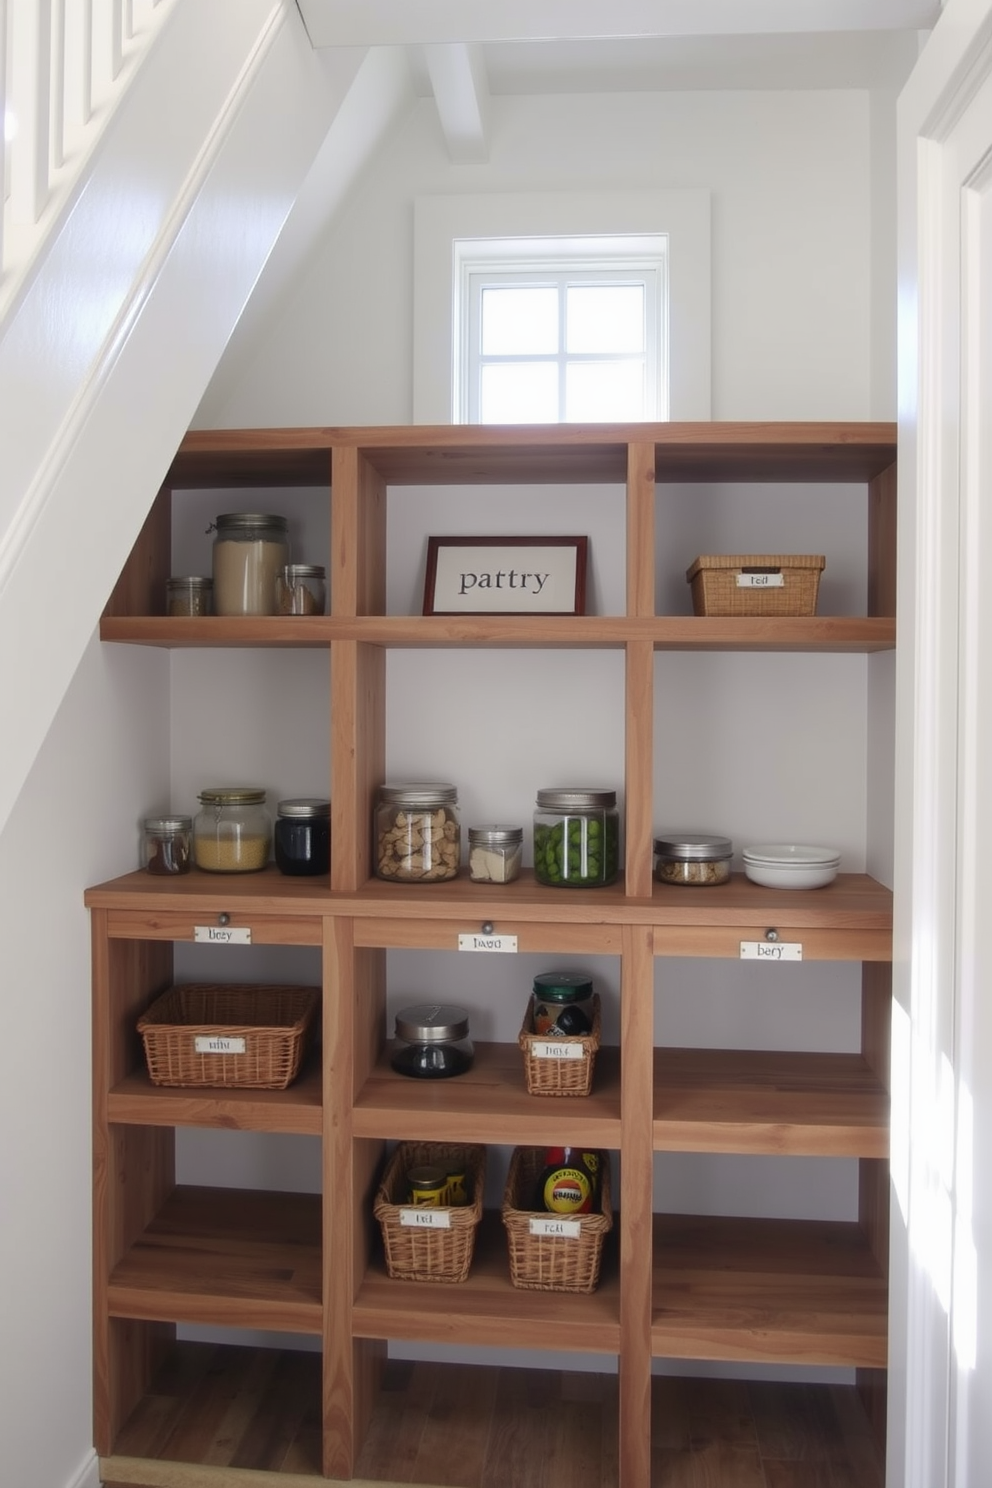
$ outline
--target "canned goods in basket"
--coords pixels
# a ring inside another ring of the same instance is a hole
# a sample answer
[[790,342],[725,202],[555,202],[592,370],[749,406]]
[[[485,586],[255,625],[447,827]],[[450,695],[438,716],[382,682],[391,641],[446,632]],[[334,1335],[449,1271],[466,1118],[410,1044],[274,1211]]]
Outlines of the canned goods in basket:
[[439,1207],[446,1203],[447,1176],[440,1167],[425,1164],[412,1167],[408,1170],[407,1177],[410,1193],[410,1202],[419,1207]]

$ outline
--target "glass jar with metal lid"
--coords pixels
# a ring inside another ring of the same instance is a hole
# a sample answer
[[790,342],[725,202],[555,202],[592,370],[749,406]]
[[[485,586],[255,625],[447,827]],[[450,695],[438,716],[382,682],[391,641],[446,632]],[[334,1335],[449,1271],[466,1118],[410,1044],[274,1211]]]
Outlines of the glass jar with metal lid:
[[469,1017],[465,1009],[451,1005],[429,1004],[404,1009],[395,1015],[396,1044],[391,1055],[391,1067],[399,1073],[416,1078],[446,1078],[464,1073],[471,1067],[475,1050],[469,1035]]
[[330,865],[330,800],[323,798],[292,798],[278,802],[274,833],[274,854],[277,867],[282,873],[291,876],[310,876],[328,873]]
[[730,879],[733,845],[731,840],[720,835],[692,830],[669,830],[654,839],[654,878],[662,883],[690,886],[713,886],[725,883]]
[[582,787],[555,787],[538,790],[533,826],[535,879],[542,884],[569,887],[607,886],[616,879],[619,871],[619,816],[616,792],[609,789]]
[[271,818],[265,804],[266,791],[256,787],[216,787],[203,790],[199,796],[201,807],[193,822],[195,864],[198,868],[212,872],[229,873],[258,871],[265,867],[269,858],[272,834]]
[[276,588],[276,612],[280,614],[299,615],[323,615],[326,603],[326,572],[323,565],[297,563],[287,565],[277,573],[275,582]]
[[523,827],[494,824],[482,826],[471,826],[468,830],[469,862],[469,876],[472,882],[505,884],[515,880],[519,875],[522,857]]
[[188,814],[147,818],[143,824],[142,866],[152,875],[167,876],[184,874],[190,871],[192,858],[192,819]]
[[218,516],[214,525],[216,532],[212,553],[213,603],[214,613],[221,616],[270,615],[276,612],[276,576],[289,562],[288,522],[284,516],[257,513],[227,513]]
[[457,788],[448,782],[403,782],[385,784],[380,788],[373,827],[376,876],[396,882],[437,882],[456,878],[460,868],[461,840]]
[[166,591],[166,612],[168,616],[199,617],[210,615],[212,608],[212,581],[209,577],[196,575],[172,576],[167,580]]
[[589,1035],[593,1026],[593,984],[591,979],[583,973],[550,972],[537,975],[534,979],[531,1006],[532,1031],[537,1034],[555,1037],[572,1037]]

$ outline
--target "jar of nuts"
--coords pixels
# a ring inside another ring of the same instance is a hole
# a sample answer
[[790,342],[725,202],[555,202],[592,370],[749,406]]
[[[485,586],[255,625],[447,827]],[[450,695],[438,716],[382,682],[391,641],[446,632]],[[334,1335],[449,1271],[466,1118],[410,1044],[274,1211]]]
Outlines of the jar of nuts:
[[461,848],[457,788],[449,783],[403,783],[384,784],[380,789],[374,823],[375,872],[378,877],[397,882],[434,882],[448,880],[457,876],[460,866]]
[[729,880],[733,847],[731,840],[718,835],[696,831],[681,830],[666,832],[654,840],[654,878],[662,883],[690,886],[711,886],[725,883]]

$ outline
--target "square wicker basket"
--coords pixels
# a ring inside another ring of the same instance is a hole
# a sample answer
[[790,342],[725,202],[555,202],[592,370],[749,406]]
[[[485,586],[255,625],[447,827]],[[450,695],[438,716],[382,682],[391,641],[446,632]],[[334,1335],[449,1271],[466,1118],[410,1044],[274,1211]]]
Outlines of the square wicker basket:
[[[483,1211],[486,1149],[481,1145],[416,1142],[399,1142],[383,1169],[372,1210],[381,1227],[388,1275],[392,1278],[424,1282],[460,1283],[467,1279],[473,1256],[476,1233]],[[423,1164],[441,1165],[456,1164],[464,1168],[468,1204],[435,1211],[446,1216],[445,1228],[425,1227],[404,1221],[404,1211],[408,1220],[415,1207],[408,1202],[408,1168]]]
[[[540,1096],[585,1096],[591,1092],[597,1051],[600,1045],[601,1031],[600,1001],[598,993],[593,993],[592,1029],[588,1035],[572,1035],[551,1039],[545,1034],[534,1034],[529,1007],[517,1039],[523,1055],[528,1094]],[[544,1052],[550,1047],[559,1047],[563,1052],[553,1055]]]
[[[515,1148],[510,1162],[502,1207],[502,1218],[507,1233],[511,1280],[516,1288],[548,1291],[593,1292],[598,1286],[604,1240],[613,1223],[611,1200],[609,1159],[605,1157],[601,1167],[600,1212],[554,1217],[533,1207],[534,1194],[545,1162],[544,1148]],[[532,1221],[542,1222],[559,1217],[568,1219],[578,1230],[577,1234],[545,1234]]]
[[172,986],[152,1004],[136,1024],[143,1041],[149,1076],[156,1085],[190,1087],[285,1089],[297,1076],[320,1000],[320,988],[261,984],[189,984]]
[[[687,571],[686,578],[691,586],[694,613],[698,616],[811,616],[815,614],[820,576],[826,561],[823,555],[708,555],[698,557]],[[774,580],[767,583],[755,582],[763,579]]]

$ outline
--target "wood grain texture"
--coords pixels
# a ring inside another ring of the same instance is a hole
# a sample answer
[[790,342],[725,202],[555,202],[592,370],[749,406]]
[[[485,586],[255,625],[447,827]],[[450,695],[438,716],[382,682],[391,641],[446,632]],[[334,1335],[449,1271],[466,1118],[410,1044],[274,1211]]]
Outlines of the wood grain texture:
[[621,1167],[620,1226],[621,1298],[621,1334],[619,1372],[620,1479],[624,1485],[647,1483],[650,1463],[650,1415],[652,1263],[652,1129],[647,1117],[654,1096],[652,1057],[654,1038],[653,947],[650,929],[634,925],[625,929],[621,987],[621,1039],[623,1054]]
[[654,652],[648,644],[637,643],[627,646],[625,656],[625,789],[624,793],[626,892],[629,897],[649,898],[652,892],[654,795]]

